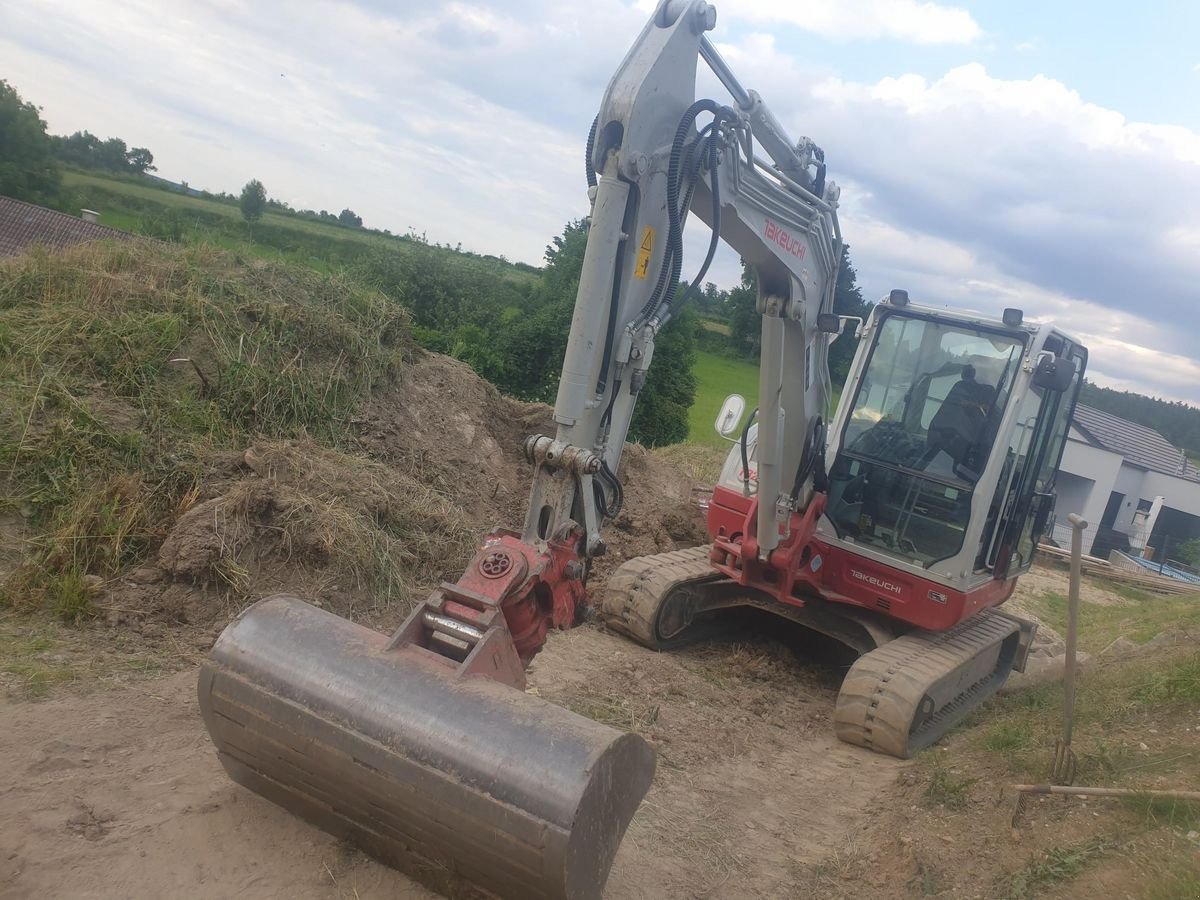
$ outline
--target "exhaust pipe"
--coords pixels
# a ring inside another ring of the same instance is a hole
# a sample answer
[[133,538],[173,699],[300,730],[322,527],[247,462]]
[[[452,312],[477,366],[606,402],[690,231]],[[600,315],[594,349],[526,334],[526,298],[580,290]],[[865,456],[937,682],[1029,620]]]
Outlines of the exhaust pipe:
[[471,646],[466,659],[453,670],[443,656],[404,638],[415,630],[436,627],[438,612],[427,604],[417,608],[393,639],[319,609],[293,596],[280,595],[257,602],[225,629],[200,671],[199,706],[224,768],[235,781],[443,893],[462,895],[465,881],[489,894],[514,898],[599,898],[621,838],[653,778],[656,757],[644,740],[593,721],[503,683],[486,672],[504,668],[503,649],[513,645],[504,631],[502,644],[459,631]]

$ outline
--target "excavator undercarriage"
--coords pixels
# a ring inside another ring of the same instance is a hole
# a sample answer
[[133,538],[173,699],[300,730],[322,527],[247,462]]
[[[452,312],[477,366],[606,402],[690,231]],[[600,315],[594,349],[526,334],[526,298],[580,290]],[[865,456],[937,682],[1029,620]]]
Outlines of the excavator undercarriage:
[[859,657],[845,677],[832,715],[837,736],[843,741],[903,759],[932,744],[1000,688],[1012,670],[1022,671],[1036,624],[992,610],[973,617],[945,632],[904,628],[877,614],[839,606],[816,596],[803,605],[780,602],[765,592],[730,580],[714,568],[709,546],[631,559],[610,576],[602,592],[602,614],[607,626],[654,650],[670,650],[721,634],[726,628],[718,613],[737,607],[754,607],[797,623],[843,645]]

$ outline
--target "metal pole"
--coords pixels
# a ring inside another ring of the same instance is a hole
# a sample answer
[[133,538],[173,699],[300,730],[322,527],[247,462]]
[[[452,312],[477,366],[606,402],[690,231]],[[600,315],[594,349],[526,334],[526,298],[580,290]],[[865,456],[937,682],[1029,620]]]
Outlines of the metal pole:
[[1073,726],[1073,714],[1075,698],[1076,655],[1082,560],[1082,536],[1089,523],[1080,516],[1073,513],[1068,515],[1068,519],[1073,529],[1069,590],[1068,615],[1066,646],[1064,732],[1064,741],[1069,746],[1071,741]]
[[700,50],[701,56],[730,93],[740,108],[744,110],[751,108],[754,104],[753,99],[745,88],[738,82],[737,78],[706,35],[701,37]]

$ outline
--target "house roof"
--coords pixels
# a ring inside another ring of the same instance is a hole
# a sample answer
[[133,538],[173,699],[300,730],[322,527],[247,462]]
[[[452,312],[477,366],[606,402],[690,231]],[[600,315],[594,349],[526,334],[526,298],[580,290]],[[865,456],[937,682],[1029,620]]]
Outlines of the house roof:
[[1078,403],[1075,410],[1073,423],[1088,439],[1102,448],[1121,455],[1130,464],[1160,473],[1200,480],[1200,472],[1188,462],[1184,453],[1173,445],[1155,430]]
[[110,227],[86,221],[77,217],[0,195],[0,257],[17,255],[37,244],[56,250],[95,240],[130,239],[132,235]]

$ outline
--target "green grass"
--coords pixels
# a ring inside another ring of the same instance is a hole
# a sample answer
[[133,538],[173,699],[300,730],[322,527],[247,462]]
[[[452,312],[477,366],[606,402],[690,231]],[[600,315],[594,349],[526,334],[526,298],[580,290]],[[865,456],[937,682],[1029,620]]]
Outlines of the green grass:
[[[1163,746],[1152,755],[1112,746],[1112,734],[1153,716],[1172,716],[1200,707],[1200,653],[1178,653],[1134,659],[1117,666],[1084,670],[1079,684],[1075,712],[1076,730],[1073,745],[1079,764],[1078,784],[1138,786],[1138,779],[1189,771],[1199,762],[1192,746]],[[1059,682],[1047,682],[1000,697],[972,716],[979,725],[970,738],[979,748],[1001,755],[1014,775],[1036,781],[1045,778],[1062,725],[1063,688]]]
[[731,446],[717,434],[713,426],[724,399],[731,393],[738,393],[745,397],[748,412],[758,405],[759,370],[757,362],[737,359],[706,351],[698,351],[693,371],[697,382],[695,399],[689,413],[689,443],[717,447]]
[[[724,400],[729,394],[738,393],[745,397],[747,414],[758,405],[759,385],[759,365],[756,360],[740,359],[704,350],[698,350],[693,370],[697,383],[695,399],[689,411],[689,432],[687,442],[693,445],[728,448],[732,446],[717,434],[714,428],[714,422]],[[835,410],[840,396],[840,390],[836,389],[830,406]]]
[[[1120,585],[1116,590],[1121,596],[1130,601],[1129,605],[1108,605],[1083,604],[1080,612],[1079,647],[1086,652],[1096,652],[1103,649],[1119,637],[1123,636],[1137,643],[1143,643],[1167,630],[1181,630],[1187,633],[1200,634],[1200,595],[1187,595],[1175,597],[1161,597],[1149,595]],[[1031,604],[1031,611],[1061,634],[1066,632],[1067,612],[1067,598],[1054,592],[1045,592]]]
[[193,196],[98,173],[68,170],[63,172],[63,195],[59,207],[76,215],[82,206],[99,211],[102,224],[166,240],[215,245],[252,257],[296,263],[326,273],[354,265],[382,251],[411,261],[436,259],[483,266],[495,281],[525,287],[537,281],[537,273],[494,257],[465,254],[446,247],[431,246],[418,239],[355,228],[349,228],[268,209],[260,221],[252,225],[243,221],[237,204]]
[[970,788],[980,779],[958,775],[945,768],[936,750],[926,756],[934,760],[933,767],[923,795],[926,805],[942,807],[953,810],[965,809],[970,799]]

